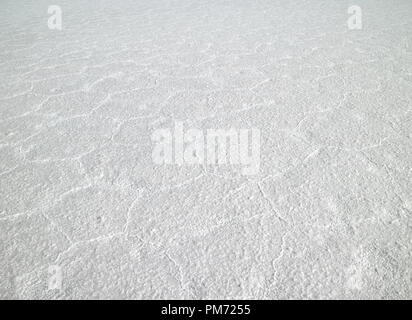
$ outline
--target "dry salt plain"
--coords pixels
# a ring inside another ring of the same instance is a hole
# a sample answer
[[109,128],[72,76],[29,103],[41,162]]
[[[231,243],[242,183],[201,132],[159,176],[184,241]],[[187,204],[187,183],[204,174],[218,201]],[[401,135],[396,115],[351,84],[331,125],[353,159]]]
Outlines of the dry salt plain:
[[[268,0],[96,1],[41,1],[1,0],[0,7],[0,295],[2,299],[148,298],[193,299],[225,298],[286,299],[370,299],[412,299],[412,131],[412,58],[411,53],[412,1]],[[236,165],[157,165],[152,158],[153,142],[150,137],[156,129],[172,127],[179,120],[188,128],[255,128],[260,130],[260,168],[256,175],[244,175]],[[59,5],[62,10],[62,30],[48,29],[48,5]],[[348,29],[348,7],[355,4],[362,8],[362,30]]]

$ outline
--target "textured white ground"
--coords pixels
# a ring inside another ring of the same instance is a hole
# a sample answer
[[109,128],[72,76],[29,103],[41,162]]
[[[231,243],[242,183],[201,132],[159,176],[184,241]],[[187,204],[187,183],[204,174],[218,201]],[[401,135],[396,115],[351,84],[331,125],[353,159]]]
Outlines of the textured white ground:
[[[45,1],[0,0],[0,298],[181,298],[185,299],[232,298],[391,298],[412,299],[412,54],[412,0],[385,1],[299,0],[193,0],[159,1],[89,0]],[[261,130],[261,164],[258,176],[241,176],[240,168],[227,166],[156,166],[151,159],[152,147],[150,137],[154,129],[172,126],[178,120],[197,128],[257,128]],[[63,11],[63,31],[47,29],[47,6],[59,4]],[[355,4],[363,9],[363,30],[347,30],[348,6]],[[48,290],[50,266],[59,265],[63,275],[62,290]]]

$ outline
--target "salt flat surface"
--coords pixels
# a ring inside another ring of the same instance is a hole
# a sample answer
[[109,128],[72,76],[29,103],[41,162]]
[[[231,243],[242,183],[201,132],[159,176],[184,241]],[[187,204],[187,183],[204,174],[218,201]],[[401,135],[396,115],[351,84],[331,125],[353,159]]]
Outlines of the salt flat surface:
[[[136,299],[283,298],[379,298],[412,299],[412,131],[412,1],[268,0],[203,0],[155,1],[93,0],[41,1],[1,0],[0,7],[0,298],[132,298]],[[235,166],[159,166],[153,163],[151,134],[155,129],[171,127],[176,120],[196,128],[258,128],[261,133],[261,160],[259,174],[246,176]],[[363,30],[349,30],[347,8],[354,3],[363,9]],[[48,29],[48,6],[54,4],[62,8],[62,31]]]

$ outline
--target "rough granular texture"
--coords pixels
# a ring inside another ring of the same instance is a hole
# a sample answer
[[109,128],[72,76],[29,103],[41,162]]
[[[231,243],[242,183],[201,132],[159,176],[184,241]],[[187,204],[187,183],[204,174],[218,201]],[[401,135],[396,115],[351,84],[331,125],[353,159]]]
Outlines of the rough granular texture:
[[[0,298],[5,299],[72,299],[76,298],[175,299],[301,299],[412,299],[412,38],[412,1],[270,0],[152,0],[66,0],[46,1],[0,0]],[[177,120],[189,128],[257,128],[261,132],[260,169],[256,175],[243,175],[238,165],[157,165],[152,158],[152,133],[159,128],[172,128]],[[348,8],[355,3],[362,9],[362,30],[348,28]],[[54,4],[62,9],[62,30],[50,29],[48,6]]]

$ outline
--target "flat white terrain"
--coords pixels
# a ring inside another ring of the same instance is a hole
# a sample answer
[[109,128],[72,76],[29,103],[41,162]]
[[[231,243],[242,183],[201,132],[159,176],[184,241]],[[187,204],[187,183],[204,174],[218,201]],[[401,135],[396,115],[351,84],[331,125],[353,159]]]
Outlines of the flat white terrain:
[[[212,298],[303,299],[412,299],[412,0],[172,0],[55,0],[0,0],[0,299],[110,299],[208,299]],[[152,158],[152,134],[156,129],[171,128],[179,120],[188,128],[257,129],[261,131],[260,168],[256,175],[243,175],[240,167],[232,165],[156,165]],[[362,30],[348,28],[349,6],[358,5],[362,10]],[[62,30],[49,29],[49,5],[59,5],[62,12]]]

